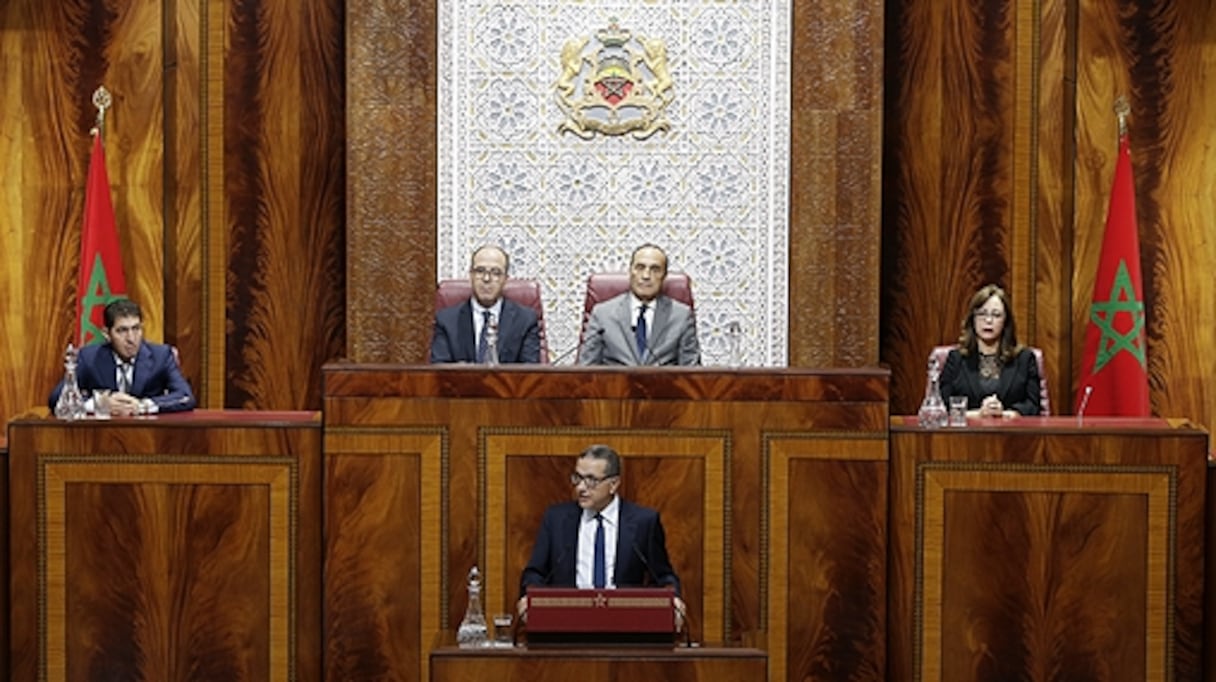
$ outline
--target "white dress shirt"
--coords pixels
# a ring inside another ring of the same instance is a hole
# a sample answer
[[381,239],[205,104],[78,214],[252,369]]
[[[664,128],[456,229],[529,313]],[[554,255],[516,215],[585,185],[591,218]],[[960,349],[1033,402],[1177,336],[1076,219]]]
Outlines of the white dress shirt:
[[[576,571],[576,587],[584,589],[593,588],[593,569],[596,531],[597,527],[596,515],[594,511],[584,509],[582,515],[579,532]],[[616,588],[614,578],[620,507],[619,497],[615,496],[600,514],[604,518],[606,584],[606,588]]]

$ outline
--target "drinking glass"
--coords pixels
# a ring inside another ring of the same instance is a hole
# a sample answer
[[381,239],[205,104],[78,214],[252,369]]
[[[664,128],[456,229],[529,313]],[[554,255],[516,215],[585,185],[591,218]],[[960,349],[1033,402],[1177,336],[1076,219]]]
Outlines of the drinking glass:
[[949,410],[948,425],[951,427],[967,427],[967,396],[951,396],[949,399]]
[[494,626],[495,646],[502,648],[510,648],[513,644],[512,629],[513,619],[513,615],[509,613],[498,613],[493,615],[492,620]]
[[93,409],[95,418],[100,419],[109,419],[111,416],[110,403],[110,391],[107,389],[94,389],[93,394]]

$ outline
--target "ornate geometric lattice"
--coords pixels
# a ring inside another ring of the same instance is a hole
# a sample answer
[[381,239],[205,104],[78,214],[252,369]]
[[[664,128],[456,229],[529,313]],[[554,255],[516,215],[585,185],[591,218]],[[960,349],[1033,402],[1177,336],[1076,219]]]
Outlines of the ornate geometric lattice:
[[[687,271],[693,279],[703,360],[708,366],[731,361],[727,329],[737,322],[742,334],[741,362],[752,365],[785,366],[787,360],[790,5],[787,0],[725,4],[717,1],[657,0],[651,2],[536,0],[514,3],[486,0],[446,0],[440,6],[438,272],[441,277],[466,277],[470,252],[483,243],[500,243],[511,255],[512,275],[539,278],[544,289],[546,320],[553,357],[571,363],[579,331],[586,277],[593,271],[625,270],[634,246],[654,241],[668,251],[670,269]],[[674,97],[665,112],[671,128],[645,139],[599,136],[587,140],[557,130],[565,119],[554,90],[561,75],[561,49],[570,39],[592,37],[614,19],[622,29],[665,43]]]

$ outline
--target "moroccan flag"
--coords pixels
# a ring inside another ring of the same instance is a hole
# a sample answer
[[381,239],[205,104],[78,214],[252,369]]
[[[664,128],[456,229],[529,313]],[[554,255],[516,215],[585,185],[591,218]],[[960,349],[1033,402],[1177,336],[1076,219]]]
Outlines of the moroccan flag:
[[1089,393],[1084,414],[1115,416],[1150,416],[1144,325],[1145,313],[1133,181],[1128,139],[1125,133],[1121,135],[1101,253],[1086,333],[1076,405],[1079,409]]
[[77,337],[80,346],[103,341],[103,308],[113,300],[126,297],[126,288],[101,135],[95,132],[86,185],[80,264],[77,288]]

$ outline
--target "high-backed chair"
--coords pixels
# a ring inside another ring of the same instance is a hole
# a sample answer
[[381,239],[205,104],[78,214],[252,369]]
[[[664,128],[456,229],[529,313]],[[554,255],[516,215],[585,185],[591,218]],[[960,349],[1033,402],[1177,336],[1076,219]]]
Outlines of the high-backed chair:
[[[588,277],[578,345],[581,350],[592,309],[599,303],[608,300],[629,290],[629,272],[601,272],[592,274]],[[683,302],[695,311],[691,280],[687,274],[682,272],[669,272],[665,278],[662,290],[663,294],[677,301]]]
[[[534,279],[523,279],[509,278],[506,283],[503,292],[504,297],[527,308],[531,308],[537,315],[540,346],[540,363],[549,364],[549,348],[544,318],[540,282]],[[446,279],[439,282],[436,290],[435,311],[462,303],[472,297],[472,288],[469,279]]]
[[[1035,358],[1040,381],[1040,416],[1050,416],[1050,402],[1048,386],[1048,379],[1045,373],[1045,363],[1041,349],[1028,346]],[[936,359],[938,364],[939,371],[944,368],[950,350],[955,349],[956,345],[940,345],[935,347],[930,351],[929,360]]]

